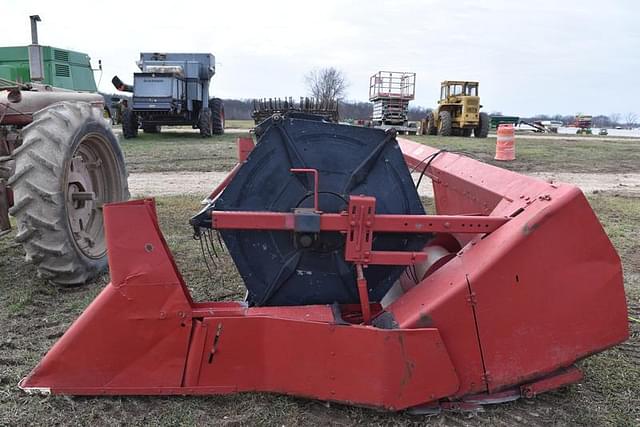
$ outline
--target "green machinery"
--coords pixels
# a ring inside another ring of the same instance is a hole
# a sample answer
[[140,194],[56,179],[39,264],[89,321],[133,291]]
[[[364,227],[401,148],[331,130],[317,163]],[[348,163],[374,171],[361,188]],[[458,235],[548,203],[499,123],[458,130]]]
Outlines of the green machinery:
[[[43,74],[41,83],[60,88],[84,92],[98,92],[90,62],[90,57],[86,54],[48,46],[41,46],[41,55]],[[0,78],[21,83],[31,83],[30,73],[29,46],[18,46],[16,47],[0,47]]]
[[[34,26],[37,21],[35,14],[32,23],[32,45],[22,46],[0,47],[0,87],[2,80],[27,84],[35,82],[58,88],[82,92],[88,92],[97,93],[98,89],[94,77],[94,70],[91,65],[90,58],[87,54],[57,47],[37,45],[37,32]],[[101,93],[105,101],[104,116],[116,122],[119,115],[119,103],[127,96],[105,94]],[[34,68],[29,65],[33,62],[37,63]],[[102,70],[101,61],[99,61],[99,69]]]
[[490,115],[490,127],[492,130],[496,130],[500,124],[511,124],[516,127],[520,121],[520,117],[518,116]]

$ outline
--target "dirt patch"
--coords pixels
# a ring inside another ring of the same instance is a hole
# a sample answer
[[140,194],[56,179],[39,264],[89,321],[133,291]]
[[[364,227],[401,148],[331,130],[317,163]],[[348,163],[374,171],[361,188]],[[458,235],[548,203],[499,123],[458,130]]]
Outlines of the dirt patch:
[[577,186],[585,193],[592,193],[612,191],[625,195],[640,196],[640,173],[627,173],[623,174],[603,173],[576,173],[554,172],[536,172],[528,175],[552,182],[562,182],[572,184]]
[[[131,173],[129,177],[129,187],[133,197],[160,196],[187,194],[201,195],[203,198],[217,186],[226,176],[228,172],[213,171],[207,172],[178,171],[170,172]],[[529,173],[529,175],[548,181],[569,183],[578,186],[584,192],[588,194],[598,192],[615,192],[626,195],[640,196],[640,173],[615,174],[605,173],[574,173],[552,172]],[[419,188],[420,196],[433,197],[432,187],[425,181]],[[414,181],[418,180],[419,174],[413,174]]]

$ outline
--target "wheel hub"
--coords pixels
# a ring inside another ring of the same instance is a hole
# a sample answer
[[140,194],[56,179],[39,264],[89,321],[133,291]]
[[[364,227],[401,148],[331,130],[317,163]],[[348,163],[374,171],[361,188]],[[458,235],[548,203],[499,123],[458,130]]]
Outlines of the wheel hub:
[[66,198],[68,219],[73,236],[77,245],[87,256],[96,258],[103,256],[105,249],[102,234],[103,230],[102,223],[102,202],[110,200],[107,193],[109,189],[109,178],[105,173],[102,158],[106,154],[99,150],[100,145],[93,135],[88,135],[80,144],[74,154],[67,170],[67,191]]
[[91,218],[95,203],[95,194],[93,191],[93,187],[85,159],[78,155],[73,157],[69,168],[69,172],[67,200],[69,209],[68,212],[70,222],[73,233],[77,235],[82,234],[86,234],[85,230],[88,226]]

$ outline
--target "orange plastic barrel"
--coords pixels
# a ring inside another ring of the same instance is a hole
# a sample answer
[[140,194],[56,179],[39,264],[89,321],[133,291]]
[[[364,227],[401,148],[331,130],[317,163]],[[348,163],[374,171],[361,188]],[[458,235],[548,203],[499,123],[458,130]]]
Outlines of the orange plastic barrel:
[[506,161],[510,161],[515,160],[515,127],[511,124],[499,124],[497,131],[497,136],[495,160]]

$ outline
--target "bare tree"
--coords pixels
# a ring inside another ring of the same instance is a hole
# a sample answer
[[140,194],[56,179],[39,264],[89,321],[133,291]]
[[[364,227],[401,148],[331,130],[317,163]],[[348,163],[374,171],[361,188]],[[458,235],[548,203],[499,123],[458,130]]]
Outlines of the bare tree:
[[637,125],[638,121],[638,115],[632,112],[628,112],[626,116],[625,121],[628,128],[633,128]]
[[313,70],[305,75],[305,79],[309,95],[319,100],[324,104],[328,104],[332,101],[341,100],[344,98],[348,84],[344,75],[341,71],[333,67]]
[[609,116],[610,122],[611,120],[611,125],[614,126],[619,125],[621,117],[620,113],[611,113]]

